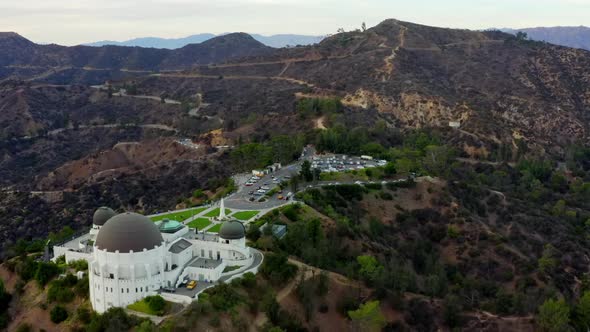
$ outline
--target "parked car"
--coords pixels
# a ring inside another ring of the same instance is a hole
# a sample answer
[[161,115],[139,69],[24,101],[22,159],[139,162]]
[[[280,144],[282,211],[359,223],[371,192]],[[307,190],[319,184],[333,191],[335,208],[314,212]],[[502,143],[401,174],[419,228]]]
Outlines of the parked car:
[[282,200],[285,198],[281,195],[280,194],[277,198],[279,199],[277,200]]
[[187,285],[186,288],[190,290],[194,289],[196,287],[197,283],[195,280],[191,280]]
[[170,287],[165,287],[164,289],[163,287],[163,292],[171,293],[175,293],[175,289]]

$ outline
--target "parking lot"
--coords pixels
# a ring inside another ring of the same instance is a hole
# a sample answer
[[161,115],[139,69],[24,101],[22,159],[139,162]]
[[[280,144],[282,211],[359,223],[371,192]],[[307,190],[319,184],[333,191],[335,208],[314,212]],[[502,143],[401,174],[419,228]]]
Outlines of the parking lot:
[[[250,174],[242,174],[233,177],[238,187],[238,191],[227,198],[225,202],[227,208],[244,209],[253,209],[257,210],[271,208],[288,202],[285,198],[289,192],[287,188],[281,193],[276,193],[270,196],[266,196],[269,192],[277,187],[282,182],[287,181],[293,176],[298,174],[301,163],[297,162],[286,166],[274,172],[255,178]],[[281,195],[283,199],[279,199]]]
[[386,165],[386,160],[375,160],[367,156],[353,156],[329,154],[325,155],[321,155],[313,156],[310,161],[312,169],[318,168],[323,172],[336,172],[358,170]]
[[241,174],[233,177],[238,187],[238,191],[225,199],[226,207],[245,210],[249,209],[260,210],[272,208],[288,203],[293,194],[288,186],[281,192],[277,192],[271,195],[267,195],[283,182],[289,182],[290,178],[300,172],[301,165],[304,160],[310,161],[312,169],[317,168],[324,172],[341,172],[368,168],[372,168],[385,165],[387,161],[381,160],[375,160],[368,156],[352,156],[332,154],[328,154],[318,155],[313,147],[309,146],[304,148],[300,160],[292,164],[288,165],[268,174],[261,175],[256,177],[251,174]]

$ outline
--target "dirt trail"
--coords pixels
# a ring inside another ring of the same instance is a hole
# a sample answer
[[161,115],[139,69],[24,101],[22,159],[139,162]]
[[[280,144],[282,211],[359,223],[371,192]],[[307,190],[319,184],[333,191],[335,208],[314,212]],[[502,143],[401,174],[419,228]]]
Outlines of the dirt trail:
[[325,116],[323,116],[319,118],[314,120],[314,125],[315,129],[326,129],[325,124],[324,126]]
[[[311,83],[302,80],[291,78],[286,77],[270,76],[242,75],[231,75],[227,76],[222,76],[223,79],[238,80],[280,80],[302,85],[305,85],[309,87],[314,87],[315,85]],[[161,77],[184,78],[201,78],[214,79],[218,79],[221,77],[218,75],[188,74],[170,74],[166,73],[166,74],[159,73],[150,75],[151,76]]]
[[399,40],[399,44],[394,48],[393,49],[391,55],[387,56],[385,59],[385,71],[390,77],[392,74],[394,69],[394,65],[393,61],[394,61],[400,48],[404,47],[405,45],[405,37],[407,29],[406,27],[402,26],[400,28]]
[[291,64],[291,62],[287,62],[284,67],[281,71],[277,76],[278,77],[282,77],[283,74],[287,71]]
[[[299,270],[296,276],[277,293],[276,299],[279,303],[292,293],[295,288],[302,279],[302,273],[303,275],[303,280],[307,280],[323,272],[327,274],[331,282],[335,282],[345,286],[354,286],[357,284],[351,281],[343,275],[308,265],[292,258],[288,258],[288,262],[297,266]],[[257,331],[267,322],[267,318],[265,314],[258,314],[253,324],[250,328],[251,332]]]

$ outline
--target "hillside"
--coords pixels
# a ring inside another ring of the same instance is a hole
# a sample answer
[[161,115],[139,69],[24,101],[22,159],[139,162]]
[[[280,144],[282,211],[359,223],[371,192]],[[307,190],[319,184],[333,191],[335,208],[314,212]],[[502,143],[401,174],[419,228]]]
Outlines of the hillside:
[[[494,146],[504,145],[515,147],[523,142],[532,149],[563,156],[563,147],[577,141],[585,141],[588,137],[588,120],[586,111],[589,107],[590,52],[528,41],[519,41],[509,34],[436,28],[392,20],[388,20],[364,32],[351,32],[335,35],[313,46],[288,50],[278,50],[267,56],[245,59],[221,66],[197,67],[188,74],[161,74],[181,86],[220,77],[257,81],[267,78],[277,81],[290,81],[312,90],[311,94],[340,97],[347,107],[376,111],[391,124],[401,128],[446,127],[452,121],[461,123],[461,133],[476,140],[465,150],[470,156],[488,158]],[[176,85],[155,87],[176,94]],[[482,153],[476,156],[466,150],[478,149]]]

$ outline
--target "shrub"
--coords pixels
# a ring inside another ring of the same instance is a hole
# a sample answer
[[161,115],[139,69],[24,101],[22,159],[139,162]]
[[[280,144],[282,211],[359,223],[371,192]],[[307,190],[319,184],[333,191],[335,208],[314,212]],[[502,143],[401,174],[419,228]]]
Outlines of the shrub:
[[373,190],[381,190],[382,188],[382,184],[380,183],[367,183],[363,185],[368,189]]
[[91,313],[89,309],[84,307],[79,307],[76,312],[76,318],[81,322],[85,324],[87,324],[90,322],[91,318]]
[[380,198],[384,200],[393,200],[393,198],[392,194],[391,194],[387,192],[381,192],[380,194]]
[[153,296],[149,296],[144,299],[150,309],[151,310],[159,315],[163,314],[163,312],[166,306],[166,302],[161,296],[157,295]]
[[47,301],[52,302],[64,303],[68,303],[72,301],[74,297],[74,293],[70,288],[66,287],[65,283],[61,280],[57,280],[50,283],[49,288],[47,294]]
[[50,312],[50,317],[51,321],[57,324],[58,324],[64,321],[68,318],[68,313],[65,308],[59,305],[56,305]]
[[59,274],[60,269],[55,263],[49,263],[41,262],[38,263],[34,278],[41,286],[45,286],[50,280]]
[[16,332],[28,332],[32,331],[32,328],[30,324],[26,323],[22,323],[20,324],[19,324],[15,331]]
[[87,271],[88,269],[88,262],[85,260],[74,260],[76,261],[72,261],[68,264],[69,266],[77,271]]
[[264,261],[259,271],[272,282],[277,284],[285,282],[294,277],[297,272],[297,266],[292,264],[288,263],[287,256],[283,254],[270,254],[266,256]]

